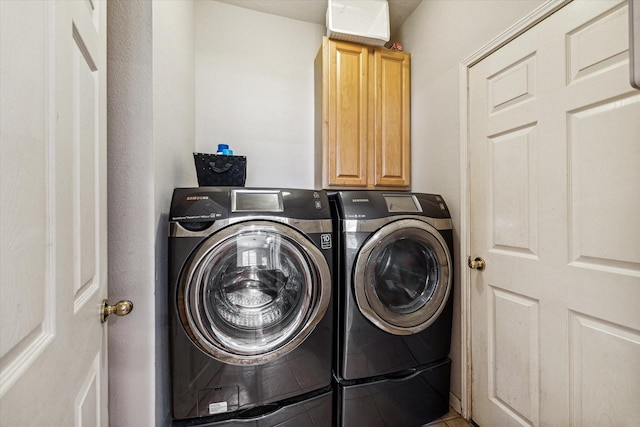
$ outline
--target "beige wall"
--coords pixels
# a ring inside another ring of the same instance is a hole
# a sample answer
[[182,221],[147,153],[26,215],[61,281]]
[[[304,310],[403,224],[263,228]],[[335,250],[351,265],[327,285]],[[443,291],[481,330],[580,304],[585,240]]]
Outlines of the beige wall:
[[169,425],[170,409],[170,395],[168,336],[168,238],[168,215],[174,187],[197,186],[194,170],[193,152],[195,148],[195,49],[194,40],[195,28],[194,1],[153,1],[153,87],[154,191],[155,207],[154,211],[155,251],[155,331],[155,399],[156,425],[161,426]]
[[110,300],[129,299],[134,302],[134,310],[128,317],[109,323],[109,404],[110,426],[164,426],[169,424],[169,399],[167,301],[167,220],[170,200],[174,186],[196,186],[192,154],[195,147],[194,13],[192,1],[145,1],[111,0],[108,4],[108,169],[109,289]]
[[[154,419],[155,374],[152,359],[155,343],[154,334],[136,335],[134,331],[155,330],[153,283],[154,260],[151,245],[155,242],[153,226],[153,206],[148,201],[153,201],[153,161],[139,162],[153,152],[152,119],[152,73],[151,58],[152,46],[151,1],[131,2],[117,0],[108,2],[108,74],[108,255],[109,301],[128,299],[134,301],[134,311],[120,322],[109,322],[109,408],[110,424],[117,425],[131,415],[135,420]],[[138,210],[133,221],[122,221]]]
[[[277,17],[217,2],[196,2],[196,147],[198,151],[211,152],[220,143],[229,143],[237,154],[247,155],[248,168],[247,186],[280,186],[313,188],[313,61],[325,32],[324,26]],[[412,172],[413,191],[442,193],[452,212],[457,233],[459,229],[460,208],[459,95],[459,64],[465,58],[540,5],[545,0],[424,0],[391,41],[401,41],[412,57]],[[453,360],[452,393],[461,397],[460,291],[456,295],[454,335],[451,356]],[[456,254],[461,253],[456,242]]]
[[198,1],[196,5],[196,148],[202,152],[215,152],[218,143],[228,143],[236,155],[247,155],[247,186],[313,188],[314,119],[313,62],[325,31],[325,26],[270,15],[214,1]]
[[[461,61],[542,4],[544,0],[506,0],[500,1],[478,0],[424,0],[406,21],[392,40],[401,42],[406,50],[412,54],[412,187],[414,191],[431,192],[442,194],[453,215],[455,243],[456,272],[460,272],[460,261],[467,256],[461,253],[459,245],[460,213],[460,120],[459,65]],[[451,392],[460,399],[461,393],[462,367],[460,363],[461,346],[460,339],[460,281],[457,273],[454,312],[454,322],[451,357],[452,362]]]
[[[325,32],[324,26],[277,17],[211,1],[145,1],[112,0],[108,2],[109,42],[109,274],[111,299],[130,298],[137,304],[131,316],[110,324],[110,412],[112,425],[166,425],[169,412],[166,325],[166,217],[173,187],[197,185],[191,151],[213,151],[218,143],[229,143],[237,154],[248,155],[248,186],[289,186],[313,188],[313,61]],[[460,206],[459,97],[458,63],[544,1],[426,0],[412,14],[394,40],[401,41],[412,56],[412,122],[413,190],[443,194],[453,214],[455,229],[459,229]],[[452,392],[459,397],[461,390],[459,307],[457,303],[454,332]]]

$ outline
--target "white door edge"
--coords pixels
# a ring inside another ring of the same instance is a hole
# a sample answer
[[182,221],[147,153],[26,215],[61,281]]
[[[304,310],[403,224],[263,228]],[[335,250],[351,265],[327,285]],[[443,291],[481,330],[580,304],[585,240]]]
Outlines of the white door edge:
[[460,217],[460,246],[459,263],[460,269],[459,273],[461,288],[461,361],[460,365],[463,370],[461,374],[461,385],[462,395],[459,400],[460,412],[465,419],[472,419],[472,413],[471,384],[472,380],[471,349],[471,308],[470,285],[470,270],[467,266],[467,257],[471,256],[470,251],[470,208],[468,163],[469,137],[468,125],[469,121],[468,99],[469,69],[474,65],[572,1],[573,0],[549,0],[537,8],[476,51],[460,62],[459,68],[460,120],[460,204],[461,208]]

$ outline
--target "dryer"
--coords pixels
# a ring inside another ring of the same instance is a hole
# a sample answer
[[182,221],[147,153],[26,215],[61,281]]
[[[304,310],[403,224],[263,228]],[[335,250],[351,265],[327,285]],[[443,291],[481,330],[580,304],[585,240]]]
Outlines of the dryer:
[[341,191],[331,195],[338,245],[338,274],[333,296],[337,299],[334,368],[338,394],[337,405],[338,421],[345,426],[422,425],[448,412],[450,371],[449,351],[451,342],[453,279],[453,238],[451,218],[445,202],[440,195],[403,192],[369,191]]
[[175,425],[242,425],[265,426],[283,423],[299,426],[331,426],[333,410],[331,381],[333,236],[331,215],[326,192],[312,190],[215,187],[174,189],[169,220],[169,305],[172,412]]

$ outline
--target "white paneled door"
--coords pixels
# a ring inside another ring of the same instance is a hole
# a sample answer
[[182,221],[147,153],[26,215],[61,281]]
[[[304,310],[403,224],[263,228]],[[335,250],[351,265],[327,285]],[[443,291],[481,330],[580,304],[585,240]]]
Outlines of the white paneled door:
[[640,92],[630,87],[628,75],[628,2],[591,0],[572,2],[469,69],[469,100],[470,256],[485,259],[485,269],[471,270],[472,417],[480,426],[636,426],[640,416]]
[[106,2],[99,0],[51,1],[24,1],[2,0],[0,4],[0,133],[1,137],[0,156],[0,426],[108,426],[107,400],[106,325],[101,323],[99,313],[101,304],[107,293],[106,170]]

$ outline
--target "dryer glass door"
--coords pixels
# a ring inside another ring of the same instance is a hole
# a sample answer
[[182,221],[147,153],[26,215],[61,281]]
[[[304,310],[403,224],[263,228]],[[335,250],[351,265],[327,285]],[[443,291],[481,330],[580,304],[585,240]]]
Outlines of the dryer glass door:
[[363,315],[383,330],[398,335],[407,335],[422,331],[435,321],[442,311],[447,301],[452,284],[451,269],[451,256],[445,241],[437,230],[429,224],[415,219],[403,219],[384,226],[366,241],[356,259],[354,275],[354,284],[357,303]]
[[236,364],[263,363],[285,354],[297,346],[313,329],[326,312],[330,296],[330,281],[328,265],[320,250],[302,234],[287,226],[275,223],[254,221],[230,226],[211,236],[192,256],[182,277],[179,289],[178,304],[183,323],[194,341],[202,350],[223,361]]

